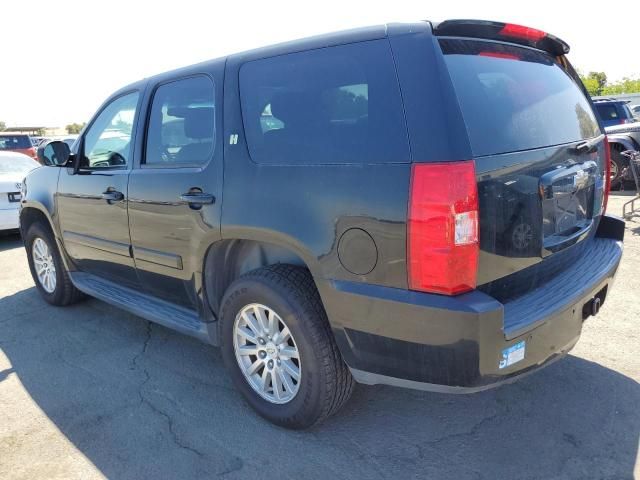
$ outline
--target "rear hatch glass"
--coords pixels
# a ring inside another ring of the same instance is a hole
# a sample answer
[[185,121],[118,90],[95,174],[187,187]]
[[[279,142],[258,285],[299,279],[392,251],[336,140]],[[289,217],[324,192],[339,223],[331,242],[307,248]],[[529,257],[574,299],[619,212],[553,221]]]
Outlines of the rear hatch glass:
[[467,127],[472,148],[475,157],[529,149],[587,139],[600,134],[597,121],[587,100],[572,78],[546,53],[530,49],[492,42],[447,39],[440,42]]
[[466,127],[476,167],[480,212],[480,237],[481,251],[478,275],[479,287],[505,301],[538,286],[550,275],[562,268],[562,256],[589,236],[601,212],[604,188],[604,138],[590,104],[579,85],[557,59],[542,51],[497,42],[467,39],[441,38],[440,44]]
[[32,147],[31,141],[29,136],[25,135],[0,135],[0,150],[6,150],[27,149]]
[[600,116],[604,120],[615,120],[619,118],[618,110],[614,104],[596,104],[595,106]]

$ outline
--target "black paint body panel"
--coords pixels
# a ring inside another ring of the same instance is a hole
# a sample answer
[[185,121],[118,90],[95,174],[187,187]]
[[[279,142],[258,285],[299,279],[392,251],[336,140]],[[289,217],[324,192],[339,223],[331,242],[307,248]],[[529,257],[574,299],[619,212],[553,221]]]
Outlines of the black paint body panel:
[[[68,168],[38,169],[27,178],[28,193],[22,202],[24,220],[36,211],[51,224],[66,262],[81,289],[90,293],[104,290],[98,296],[152,319],[217,344],[220,300],[229,284],[242,273],[276,262],[291,263],[308,268],[315,280],[343,358],[353,370],[429,384],[471,388],[487,385],[537,367],[571,348],[580,334],[582,305],[611,284],[620,259],[624,224],[608,217],[594,219],[593,227],[562,252],[545,258],[541,242],[516,255],[505,242],[493,241],[508,231],[508,219],[515,214],[495,200],[510,195],[518,202],[530,205],[531,218],[544,215],[534,207],[538,192],[538,177],[568,155],[571,145],[484,158],[476,164],[480,197],[482,248],[478,290],[452,297],[407,290],[407,211],[412,163],[473,159],[467,131],[445,64],[428,22],[375,27],[315,38],[242,53],[153,77],[113,94],[139,89],[141,101],[134,131],[134,160],[130,169],[77,176]],[[408,157],[387,163],[333,163],[289,165],[259,164],[250,157],[244,132],[238,76],[242,65],[253,60],[333,46],[374,40],[387,42],[403,102]],[[216,146],[208,164],[171,169],[144,166],[145,127],[154,90],[162,83],[194,75],[207,75],[215,81]],[[520,301],[520,311],[538,298],[533,293],[578,260],[585,262],[597,238],[599,248],[609,253],[596,271],[585,269],[572,298],[549,304],[541,317],[509,331],[509,302]],[[527,342],[527,359],[508,368],[497,369],[502,350],[523,339]],[[214,196],[215,202],[196,209],[179,198],[193,187]],[[111,186],[126,194],[124,200],[110,205],[99,194]],[[504,183],[515,175],[536,177],[519,190]]]

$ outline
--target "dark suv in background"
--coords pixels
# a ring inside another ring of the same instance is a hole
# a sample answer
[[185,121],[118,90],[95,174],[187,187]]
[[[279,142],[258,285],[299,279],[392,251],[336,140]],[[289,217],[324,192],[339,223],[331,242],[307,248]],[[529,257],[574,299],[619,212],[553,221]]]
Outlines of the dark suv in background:
[[621,257],[624,222],[606,215],[609,147],[581,83],[565,56],[570,47],[552,35],[520,25],[468,20],[375,26],[303,40],[232,55],[149,78],[123,88],[105,102],[69,152],[68,145],[55,141],[39,149],[43,163],[54,166],[31,172],[23,186],[21,225],[31,271],[39,292],[53,305],[69,305],[87,294],[220,347],[232,379],[252,407],[274,423],[292,428],[310,427],[338,410],[348,400],[355,383],[392,385],[453,393],[478,391],[514,379],[567,353],[577,343],[584,321],[605,302]]
[[594,98],[593,101],[596,111],[599,116],[604,127],[609,127],[617,125],[622,125],[636,122],[633,112],[630,109],[627,101],[604,98]]

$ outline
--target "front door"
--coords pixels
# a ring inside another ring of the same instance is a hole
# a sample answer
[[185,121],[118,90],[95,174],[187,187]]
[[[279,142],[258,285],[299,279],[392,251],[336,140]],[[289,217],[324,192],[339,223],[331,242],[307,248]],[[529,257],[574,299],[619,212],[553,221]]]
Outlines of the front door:
[[221,173],[222,150],[215,126],[221,120],[216,109],[216,90],[211,72],[177,79],[173,78],[150,87],[146,130],[143,153],[139,160],[140,166],[132,171],[129,184],[129,212],[131,239],[136,266],[141,284],[150,294],[188,308],[198,308],[197,296],[201,287],[203,259],[208,246],[220,239]]
[[57,198],[57,213],[66,251],[80,271],[91,273],[127,286],[138,286],[137,277],[131,252],[128,221],[127,196],[128,180],[132,162],[134,129],[140,94],[135,91],[120,96],[108,103],[94,119],[84,134],[84,147],[81,155],[79,169],[76,173],[70,168],[60,174]]

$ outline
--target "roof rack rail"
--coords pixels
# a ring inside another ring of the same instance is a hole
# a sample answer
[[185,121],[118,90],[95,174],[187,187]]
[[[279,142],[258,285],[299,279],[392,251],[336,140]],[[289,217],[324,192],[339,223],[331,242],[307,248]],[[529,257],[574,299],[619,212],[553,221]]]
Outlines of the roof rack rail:
[[593,98],[592,100],[594,103],[599,102],[607,101],[608,102],[615,101],[619,101],[623,102],[623,100],[622,99],[618,99],[606,97],[596,97],[598,98]]

